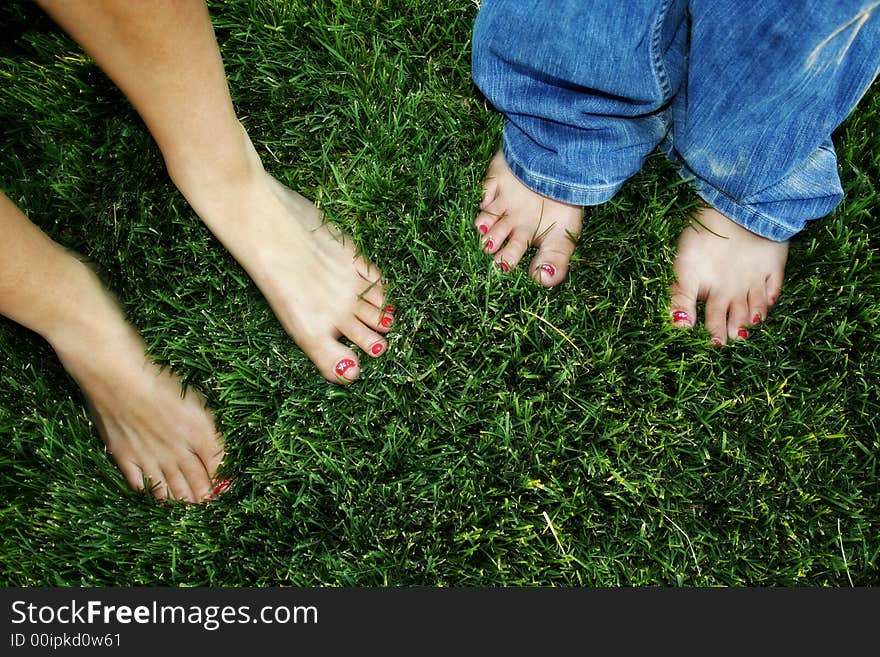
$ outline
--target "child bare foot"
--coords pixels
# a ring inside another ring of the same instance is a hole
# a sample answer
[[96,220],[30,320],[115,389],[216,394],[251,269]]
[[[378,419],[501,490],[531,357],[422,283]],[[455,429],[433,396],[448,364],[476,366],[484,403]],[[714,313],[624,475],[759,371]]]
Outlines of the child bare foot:
[[380,271],[358,253],[352,240],[323,219],[316,206],[299,194],[289,189],[265,172],[249,139],[244,135],[250,161],[249,175],[218,186],[205,185],[194,176],[178,178],[178,185],[205,223],[249,274],[266,298],[283,327],[328,381],[346,384],[358,378],[361,368],[357,354],[339,340],[345,337],[373,358],[386,352],[387,344],[384,337],[394,320],[394,308],[388,305]]
[[95,278],[91,277],[81,299],[83,313],[75,320],[63,323],[47,337],[67,370],[80,386],[87,400],[94,422],[110,453],[131,487],[138,491],[148,488],[156,499],[172,499],[195,503],[211,499],[229,484],[215,481],[216,471],[224,456],[224,447],[213,418],[200,394],[192,388],[184,392],[178,376],[160,368],[146,356],[146,346],[134,328],[125,321],[118,307]]
[[670,310],[673,324],[685,328],[691,328],[696,320],[696,303],[705,300],[704,323],[711,335],[711,342],[716,345],[726,344],[729,339],[743,339],[748,337],[748,328],[766,319],[768,308],[775,304],[781,291],[788,251],[788,242],[777,242],[766,239],[747,230],[712,208],[704,206],[694,214],[688,227],[681,233],[673,266],[677,279],[670,288]]
[[503,154],[499,151],[491,160],[484,182],[484,190],[479,213],[474,224],[482,235],[483,249],[494,256],[494,262],[505,271],[515,268],[528,248],[535,245],[537,251],[529,266],[530,277],[545,287],[552,287],[560,283],[566,276],[577,239],[582,227],[583,208],[556,201],[534,192],[516,178],[505,161]]

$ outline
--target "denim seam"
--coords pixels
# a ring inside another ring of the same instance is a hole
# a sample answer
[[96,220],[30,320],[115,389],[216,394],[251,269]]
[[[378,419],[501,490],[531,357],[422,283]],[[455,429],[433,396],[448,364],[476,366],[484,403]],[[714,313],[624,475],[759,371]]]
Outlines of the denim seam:
[[670,5],[673,0],[664,0],[658,11],[657,19],[653,28],[650,43],[650,56],[652,73],[664,99],[668,99],[671,95],[671,87],[669,83],[669,79],[662,56],[658,55],[663,25]]
[[[792,231],[790,227],[780,223],[770,216],[760,212],[752,207],[743,204],[743,202],[731,196],[713,185],[707,181],[697,176],[694,172],[684,165],[681,165],[682,172],[689,175],[683,176],[686,180],[690,180],[691,184],[700,195],[713,195],[722,198],[756,220],[763,221],[774,226],[781,231],[791,236],[800,231]],[[743,225],[737,217],[728,217],[737,224]],[[712,200],[707,198],[705,200],[712,204]],[[744,227],[754,232],[752,228],[745,226]]]
[[[742,199],[742,203],[750,203],[752,199],[759,196],[768,190],[779,184],[778,180],[752,193],[746,198]],[[836,152],[833,148],[829,148],[822,143],[817,149],[829,153],[836,158]],[[787,172],[782,179],[787,178],[790,172]]]
[[531,172],[518,160],[509,147],[509,143],[505,135],[502,139],[502,148],[505,159],[509,167],[519,180],[533,191],[546,195],[544,192],[532,189],[532,185],[526,181],[531,180],[544,183],[559,188],[581,193],[591,193],[604,194],[610,192],[615,193],[623,183],[610,183],[606,185],[594,185],[590,186],[576,185]]

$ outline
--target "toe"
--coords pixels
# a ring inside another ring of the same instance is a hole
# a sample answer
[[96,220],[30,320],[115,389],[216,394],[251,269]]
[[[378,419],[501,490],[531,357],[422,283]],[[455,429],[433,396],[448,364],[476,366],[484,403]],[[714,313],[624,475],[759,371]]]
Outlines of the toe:
[[141,480],[137,482],[136,489],[146,493],[159,500],[163,500],[168,498],[170,492],[166,483],[164,475],[158,464],[152,462],[148,465],[143,466]]
[[214,486],[211,492],[203,501],[211,501],[215,499],[231,487],[233,481],[229,477],[213,481]]
[[749,308],[748,312],[749,320],[748,324],[752,326],[759,325],[767,316],[768,311],[766,287],[755,287],[750,290],[748,295],[749,303]]
[[498,196],[501,187],[498,183],[498,177],[495,175],[490,166],[489,170],[486,172],[486,176],[483,180],[483,194],[480,198],[480,209],[484,210],[494,203]]
[[[169,468],[165,476],[165,483],[168,490],[168,495],[171,499],[192,503],[199,501],[211,491],[210,482],[206,476],[202,482],[200,477],[196,478],[200,480],[197,483],[187,477],[194,474],[189,471],[185,472],[176,468]],[[192,486],[195,482],[198,487],[194,490]],[[195,494],[197,490],[199,494]]]
[[728,336],[728,310],[730,305],[727,299],[721,299],[711,294],[707,299],[705,307],[704,318],[705,325],[711,336],[710,340],[713,345],[722,345],[727,344]]
[[556,265],[545,258],[541,258],[537,265],[533,259],[530,269],[534,280],[544,287],[551,288],[557,285],[565,278],[567,271],[567,265]]
[[782,290],[783,278],[782,274],[772,274],[767,279],[765,286],[765,293],[766,303],[768,307],[772,307],[777,303]]
[[738,298],[730,303],[728,310],[727,323],[727,334],[729,339],[734,340],[747,338],[749,334],[747,328],[751,323],[751,318],[749,314],[749,307],[746,298]]
[[485,210],[489,206],[497,199],[499,191],[499,186],[497,177],[490,172],[484,180],[483,183],[483,190],[480,205],[481,210]]
[[507,221],[501,220],[494,224],[484,236],[481,241],[483,251],[489,254],[494,254],[502,248],[505,242],[511,236],[511,224]]
[[503,216],[503,213],[499,214],[494,213],[484,210],[477,214],[474,225],[480,234],[484,236],[488,233]]
[[323,367],[319,365],[318,368],[321,374],[329,381],[335,383],[348,384],[356,380],[360,374],[360,367],[357,358],[352,353],[338,358],[332,366],[329,372]]
[[516,268],[529,245],[529,243],[513,233],[507,241],[502,249],[496,250],[494,261],[502,270],[506,272]]
[[[313,363],[324,378],[333,383],[347,384],[357,379],[360,374],[360,367],[359,360],[353,350],[338,340],[341,335],[313,335],[307,340],[303,339],[298,345]],[[361,326],[364,330],[368,330],[360,321],[353,317],[351,323]]]
[[143,494],[145,486],[145,480],[146,476],[143,470],[135,464],[124,459],[114,457],[118,466],[130,488]]
[[569,268],[571,257],[575,249],[576,243],[575,239],[566,234],[559,236],[554,234],[552,238],[548,237],[542,241],[530,265],[530,271],[534,280],[545,287],[553,287],[563,281],[567,275]]
[[383,333],[387,333],[393,324],[394,316],[393,312],[388,312],[385,307],[378,307],[360,299],[355,306],[355,314],[360,321],[371,329]]
[[[188,497],[182,498],[192,502],[201,501],[208,497],[214,487],[210,472],[205,469],[205,465],[197,455],[191,453],[188,457],[180,460],[180,469],[183,480],[171,480],[172,491],[176,496],[181,492],[187,493]],[[185,486],[189,493],[184,490]]]
[[386,304],[386,295],[383,280],[370,280],[361,278],[360,286],[357,290],[357,295],[358,299],[371,304],[376,308],[383,308]]
[[358,256],[354,261],[354,269],[363,281],[363,287],[365,291],[370,290],[384,296],[384,279],[381,270],[369,261]]
[[357,318],[353,317],[351,321],[345,326],[341,328],[344,335],[367,354],[373,357],[377,357],[383,354],[387,348],[387,344],[383,336],[373,330]]
[[692,328],[696,322],[696,317],[697,289],[686,281],[674,281],[670,287],[670,317],[674,326],[682,328]]
[[499,180],[499,174],[504,172],[508,169],[504,157],[503,152],[500,148],[494,154],[488,164],[482,185],[483,191],[481,202],[481,209],[492,203],[497,198],[500,189]]

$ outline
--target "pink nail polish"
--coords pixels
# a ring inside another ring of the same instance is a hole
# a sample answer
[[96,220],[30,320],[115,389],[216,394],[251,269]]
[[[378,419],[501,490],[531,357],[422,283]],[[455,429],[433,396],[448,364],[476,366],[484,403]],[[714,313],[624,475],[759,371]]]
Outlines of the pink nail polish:
[[756,313],[752,319],[752,323],[756,325],[761,323],[761,319],[760,315]]
[[555,268],[549,264],[542,264],[540,267],[541,271],[545,273],[550,277],[554,276],[556,272]]
[[713,337],[711,340],[711,345],[714,346],[721,346],[722,343],[719,337]]
[[340,376],[344,376],[345,374],[350,368],[355,366],[355,362],[351,359],[343,359],[337,363],[335,369],[336,373]]
[[387,328],[389,328],[393,321],[393,317],[387,316],[382,319],[380,323],[382,327]]
[[677,310],[672,313],[672,318],[674,323],[686,323],[690,326],[691,322],[688,314],[684,311],[680,310]]
[[382,353],[384,349],[384,345],[381,343],[375,343],[371,348],[371,353],[376,356]]
[[506,273],[510,272],[510,267],[503,261],[499,263],[500,268]]
[[739,337],[744,339],[748,337],[748,331],[744,328],[740,328],[737,333]]
[[488,231],[488,226],[484,224],[480,224],[478,228],[479,230],[482,234],[486,234]]

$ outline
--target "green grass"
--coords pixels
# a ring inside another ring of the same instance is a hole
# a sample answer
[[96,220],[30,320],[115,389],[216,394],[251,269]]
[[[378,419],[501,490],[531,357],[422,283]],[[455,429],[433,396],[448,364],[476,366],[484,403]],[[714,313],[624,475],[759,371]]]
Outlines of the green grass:
[[811,225],[792,242],[784,293],[769,319],[744,344],[709,349],[704,329],[685,334],[668,328],[665,303],[675,240],[696,197],[657,154],[614,201],[592,211],[566,283],[551,292],[537,287],[524,274],[500,275],[479,251],[472,224],[485,166],[498,143],[501,121],[470,82],[468,37],[478,4],[470,0],[275,2],[239,0],[210,5],[236,108],[272,174],[319,204],[384,269],[399,316],[385,357],[366,361],[362,379],[346,389],[328,384],[283,332],[258,290],[194,214],[168,178],[157,148],[129,104],[96,66],[32,4],[15,2],[0,9],[1,187],[54,239],[93,258],[150,346],[152,355],[205,392],[226,436],[233,487],[217,501],[195,508],[159,503],[130,491],[89,423],[80,392],[42,338],[0,318],[0,581],[7,586],[655,586],[871,586],[880,583],[880,485],[878,481],[880,349],[880,270],[877,266],[880,93],[870,92],[835,136],[847,199],[832,215]]

